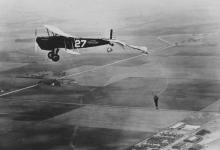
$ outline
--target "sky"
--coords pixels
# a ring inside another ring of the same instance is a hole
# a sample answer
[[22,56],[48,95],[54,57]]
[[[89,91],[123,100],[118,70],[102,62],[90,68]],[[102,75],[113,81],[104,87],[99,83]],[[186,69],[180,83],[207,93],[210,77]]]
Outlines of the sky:
[[[23,30],[31,30],[44,24],[53,24],[73,34],[83,32],[93,32],[97,31],[98,34],[106,35],[109,31],[110,28],[121,30],[126,29],[132,26],[139,28],[143,28],[142,24],[150,24],[156,20],[158,26],[162,25],[165,26],[177,26],[180,24],[188,24],[200,21],[201,22],[220,21],[220,2],[217,0],[148,0],[18,0],[0,0],[0,32],[11,32]],[[145,28],[155,26],[155,24],[150,25]]]

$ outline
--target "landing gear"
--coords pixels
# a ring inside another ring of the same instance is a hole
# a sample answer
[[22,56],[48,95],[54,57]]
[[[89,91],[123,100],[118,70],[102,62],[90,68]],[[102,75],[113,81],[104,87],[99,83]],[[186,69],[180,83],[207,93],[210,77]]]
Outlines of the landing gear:
[[56,49],[52,50],[52,51],[48,53],[48,58],[53,60],[55,62],[59,61],[60,57],[58,54],[59,50],[60,49]]
[[112,52],[114,50],[110,47],[108,47],[107,50],[108,53]]
[[53,52],[49,52],[48,54],[48,58],[51,59],[52,59],[53,55],[54,55]]
[[54,56],[53,54],[52,60],[55,62],[59,61],[60,57],[59,55],[55,54]]

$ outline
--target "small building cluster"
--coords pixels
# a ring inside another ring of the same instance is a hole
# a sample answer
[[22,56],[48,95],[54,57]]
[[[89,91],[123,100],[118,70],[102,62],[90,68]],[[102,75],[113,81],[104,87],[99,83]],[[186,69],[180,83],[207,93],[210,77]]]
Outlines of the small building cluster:
[[183,137],[183,134],[180,133],[180,134],[171,129],[167,129],[167,130],[162,131],[154,135],[148,139],[145,140],[135,145],[130,149],[133,150],[159,150],[164,147],[165,147],[174,142],[180,138]]
[[[169,150],[183,150],[187,148],[194,147],[200,148],[199,147],[199,145],[197,143],[202,140],[202,137],[199,135],[191,135],[191,134],[201,128],[200,127],[200,126],[186,124],[182,122],[179,122],[174,125],[168,128],[163,130],[147,139],[144,140],[134,145],[129,149],[132,150],[158,150],[165,149],[168,147]],[[200,131],[196,133],[202,133],[204,132]]]

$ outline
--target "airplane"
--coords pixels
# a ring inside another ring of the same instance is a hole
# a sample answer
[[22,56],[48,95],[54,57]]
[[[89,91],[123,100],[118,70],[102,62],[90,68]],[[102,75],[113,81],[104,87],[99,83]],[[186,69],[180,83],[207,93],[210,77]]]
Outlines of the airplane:
[[49,51],[48,54],[48,58],[55,62],[59,61],[60,57],[58,53],[60,49],[64,49],[65,52],[75,55],[79,55],[79,49],[84,48],[95,47],[97,46],[108,45],[112,46],[107,48],[107,52],[109,53],[113,51],[112,47],[113,47],[115,43],[123,47],[127,46],[133,49],[138,50],[148,55],[148,51],[147,47],[142,47],[138,46],[130,45],[124,42],[114,39],[113,38],[113,31],[111,28],[110,33],[110,37],[108,38],[83,38],[75,36],[73,36],[64,32],[56,27],[51,25],[44,25],[45,28],[48,35],[46,36],[37,36],[37,30],[35,30],[35,50],[37,45],[39,46],[41,50],[44,50]]

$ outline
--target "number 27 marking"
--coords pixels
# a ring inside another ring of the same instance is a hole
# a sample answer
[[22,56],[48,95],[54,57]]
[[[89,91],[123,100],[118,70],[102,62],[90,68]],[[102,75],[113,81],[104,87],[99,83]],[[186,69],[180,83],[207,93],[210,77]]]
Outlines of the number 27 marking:
[[77,40],[79,39],[75,40],[75,47],[77,48],[79,48],[82,47],[80,48],[84,47],[87,41],[85,40]]

